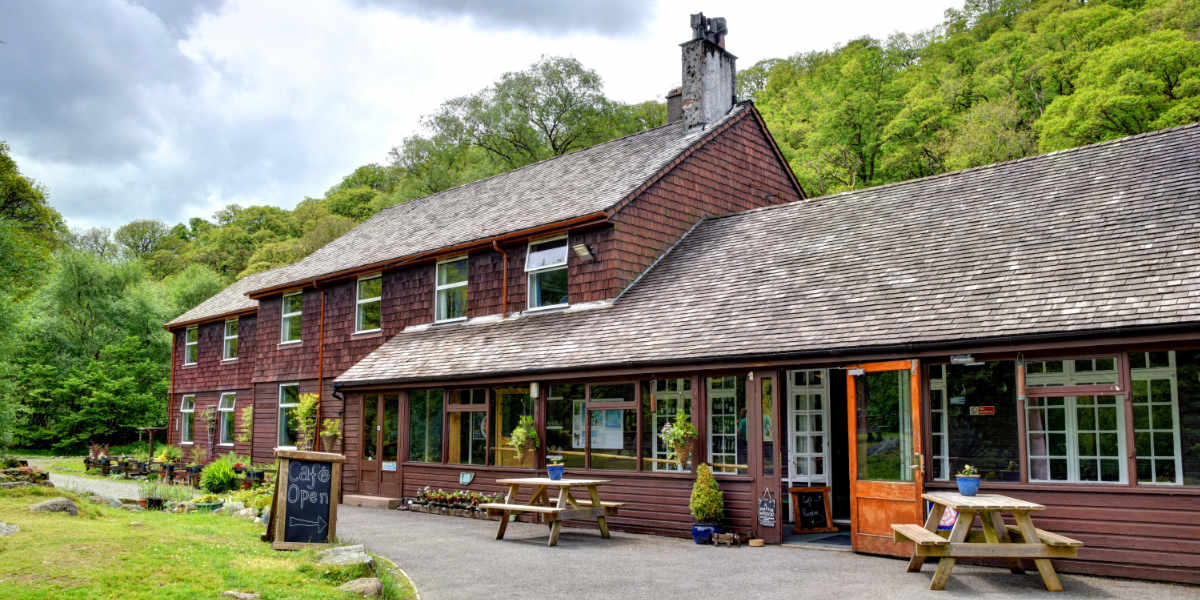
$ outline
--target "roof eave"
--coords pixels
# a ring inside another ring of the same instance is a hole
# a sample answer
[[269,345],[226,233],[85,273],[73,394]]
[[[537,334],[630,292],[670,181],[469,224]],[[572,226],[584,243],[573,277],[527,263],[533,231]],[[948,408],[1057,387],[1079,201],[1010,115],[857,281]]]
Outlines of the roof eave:
[[170,322],[166,323],[162,326],[164,330],[170,331],[182,328],[214,322],[223,321],[233,317],[239,317],[257,314],[258,307],[250,307],[235,311],[228,311],[215,315],[209,316],[177,322]]

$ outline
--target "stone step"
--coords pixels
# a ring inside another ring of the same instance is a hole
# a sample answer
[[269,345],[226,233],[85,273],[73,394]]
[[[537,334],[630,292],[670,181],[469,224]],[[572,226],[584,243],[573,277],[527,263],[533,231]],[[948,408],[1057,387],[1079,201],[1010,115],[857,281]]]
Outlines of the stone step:
[[400,506],[402,502],[401,498],[386,497],[354,494],[344,494],[342,501],[344,505],[384,509],[394,509]]

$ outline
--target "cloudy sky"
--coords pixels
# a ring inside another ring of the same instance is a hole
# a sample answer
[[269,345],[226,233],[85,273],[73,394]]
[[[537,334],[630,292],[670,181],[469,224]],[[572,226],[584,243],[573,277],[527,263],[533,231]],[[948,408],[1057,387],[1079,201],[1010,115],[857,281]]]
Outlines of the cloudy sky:
[[303,2],[258,0],[0,0],[0,139],[8,142],[23,172],[43,184],[71,227],[115,227],[137,218],[157,218],[172,223],[210,215],[225,204],[269,204],[289,208],[307,196],[318,196],[360,164],[385,161],[387,150],[418,129],[419,119],[447,99],[476,91],[508,71],[523,69],[543,55],[573,56],[602,75],[608,96],[625,102],[659,99],[680,81],[679,44],[690,37],[689,12],[728,18],[727,47],[745,68],[763,59],[823,48],[866,34],[877,37],[932,28],[957,0],[874,0],[742,2],[618,0],[352,0]]

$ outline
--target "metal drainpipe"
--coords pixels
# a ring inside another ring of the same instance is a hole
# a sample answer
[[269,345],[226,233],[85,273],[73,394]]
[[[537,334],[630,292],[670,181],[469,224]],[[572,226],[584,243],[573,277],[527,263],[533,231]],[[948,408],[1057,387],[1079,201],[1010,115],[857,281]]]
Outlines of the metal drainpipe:
[[167,445],[171,445],[172,425],[173,420],[172,415],[172,411],[174,391],[174,383],[176,368],[176,333],[171,330],[171,364],[169,377],[168,394],[168,422],[166,439],[164,443]]
[[498,240],[492,240],[493,248],[502,255],[502,299],[501,314],[504,318],[507,314],[508,303],[507,286],[507,273],[509,264],[508,255],[498,244]]
[[314,279],[313,284],[315,289],[320,289],[321,293],[321,303],[319,327],[319,338],[318,345],[319,349],[318,366],[318,399],[314,434],[315,438],[313,447],[318,451],[322,450],[321,445],[320,429],[322,400],[323,394],[323,357],[324,343],[326,292],[324,288],[319,288]]

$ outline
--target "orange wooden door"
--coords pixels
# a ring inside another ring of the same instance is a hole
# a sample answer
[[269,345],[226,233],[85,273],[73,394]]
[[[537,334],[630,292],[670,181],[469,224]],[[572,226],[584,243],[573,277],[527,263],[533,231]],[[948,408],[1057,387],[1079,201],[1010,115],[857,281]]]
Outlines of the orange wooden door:
[[855,551],[900,556],[911,556],[911,544],[892,542],[891,523],[922,523],[921,427],[918,360],[906,360],[850,366],[847,372],[849,453],[852,545]]

